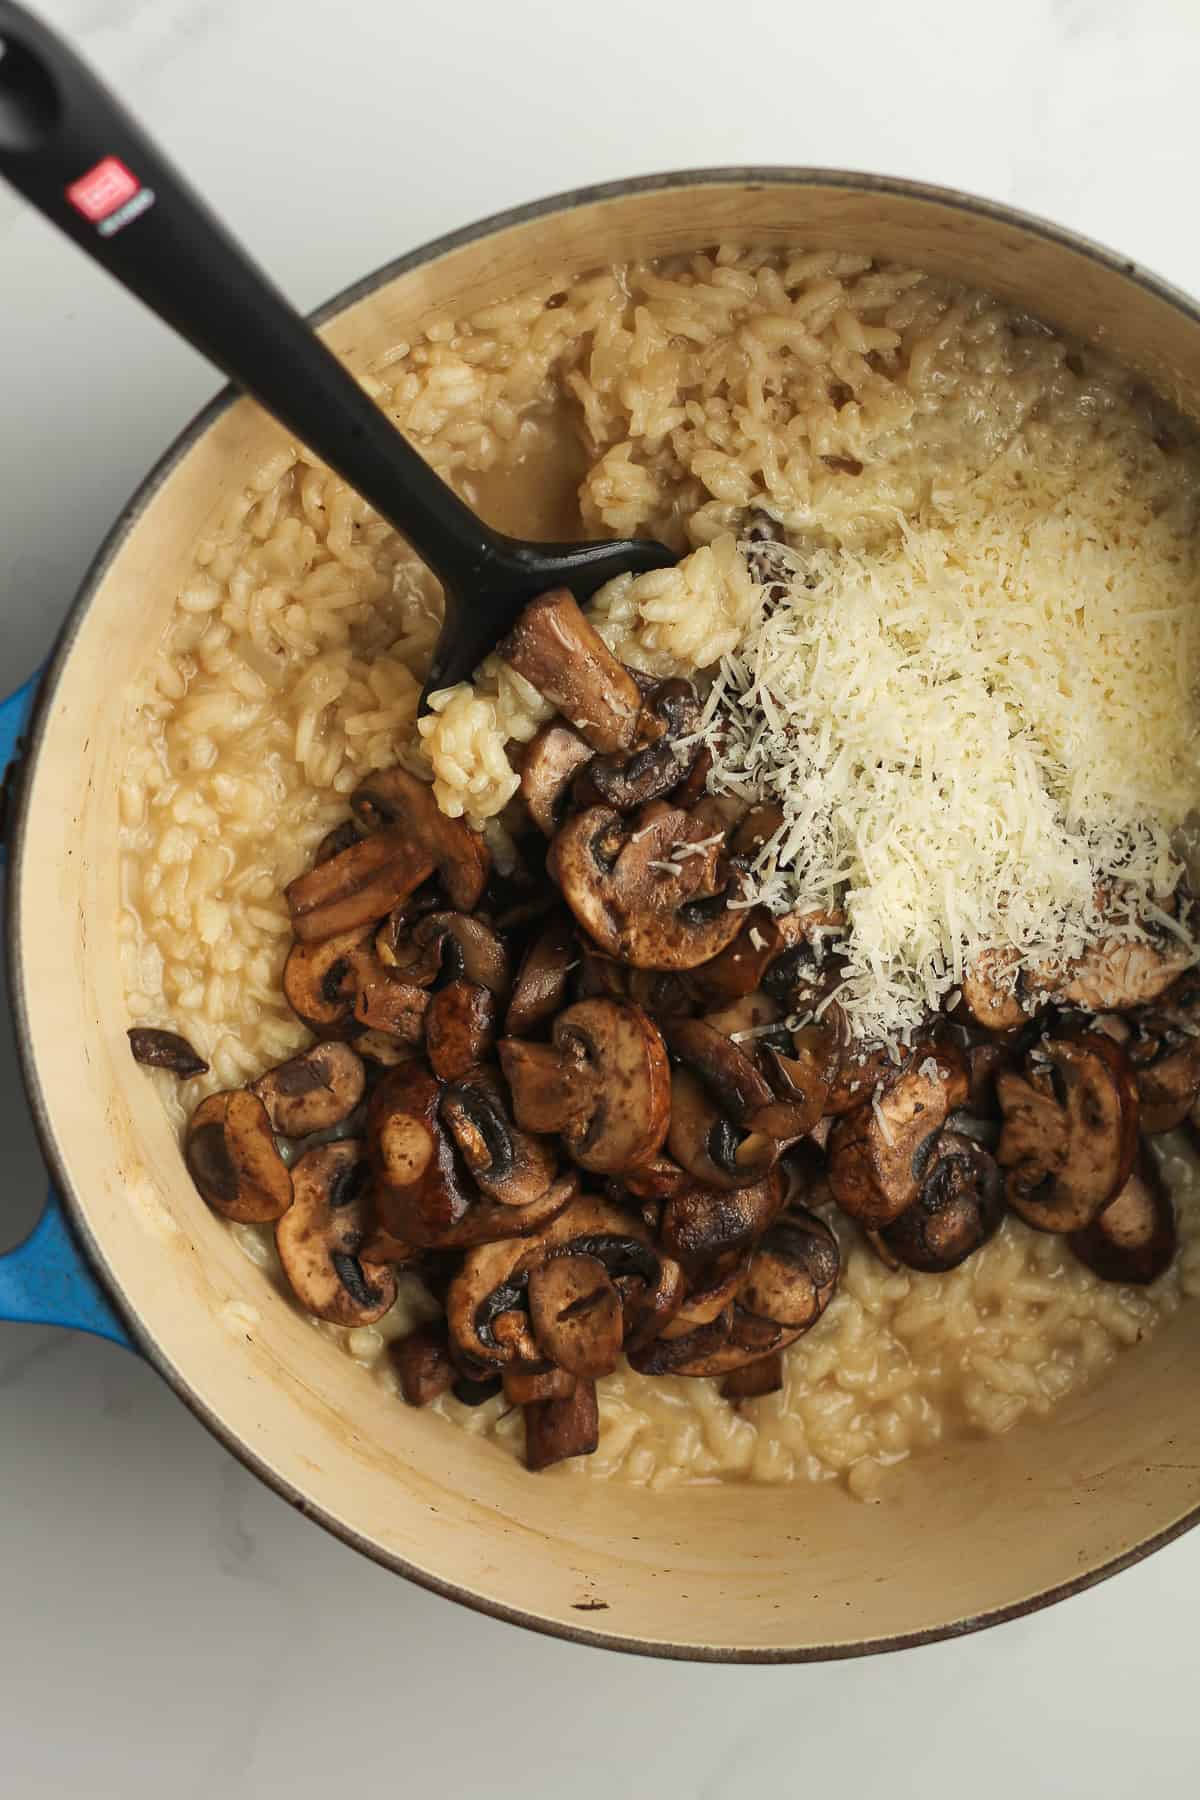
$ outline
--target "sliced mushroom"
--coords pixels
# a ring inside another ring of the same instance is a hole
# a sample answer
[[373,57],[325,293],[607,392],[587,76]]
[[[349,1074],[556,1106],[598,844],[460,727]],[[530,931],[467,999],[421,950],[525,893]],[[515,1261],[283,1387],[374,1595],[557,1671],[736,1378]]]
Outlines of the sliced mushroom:
[[374,1192],[377,1222],[396,1238],[422,1246],[440,1243],[448,1231],[466,1218],[474,1195],[456,1165],[454,1147],[440,1121],[441,1084],[420,1064],[412,1060],[387,1073],[376,1088],[368,1106],[366,1136],[376,1181]]
[[1169,1267],[1177,1250],[1176,1222],[1170,1194],[1151,1151],[1142,1146],[1131,1174],[1117,1195],[1085,1229],[1070,1234],[1067,1241],[1075,1255],[1104,1281],[1145,1286],[1158,1279]]
[[697,729],[701,710],[690,683],[674,678],[653,686],[646,697],[647,713],[662,722],[663,734],[654,742],[629,754],[596,756],[580,774],[575,791],[575,804],[591,805],[600,802],[623,812],[632,811],[675,790],[698,755],[698,747],[682,754],[675,749],[680,739],[690,737]]
[[723,835],[699,806],[688,813],[660,801],[627,818],[609,807],[597,806],[571,816],[552,844],[547,864],[578,922],[601,949],[641,969],[691,969],[712,959],[739,934],[742,915],[727,904],[736,895],[738,878],[722,858]]
[[996,1159],[1007,1172],[1006,1193],[1009,1204],[1027,1223],[1040,1230],[1075,1232],[1089,1225],[1128,1181],[1138,1144],[1138,1098],[1132,1069],[1124,1050],[1105,1035],[1086,1031],[1074,1037],[1045,1038],[1026,1060],[1025,1073],[1000,1072],[995,1083],[1004,1121]]
[[426,1053],[434,1073],[444,1080],[455,1082],[486,1059],[494,1044],[497,1019],[496,995],[489,989],[469,980],[459,979],[439,990],[430,999],[425,1018]]
[[836,1117],[857,1110],[870,1100],[879,1084],[896,1070],[886,1045],[874,1040],[859,1040],[849,1044],[844,1050],[839,1069],[829,1089],[825,1102],[825,1112]]
[[529,1309],[535,1341],[548,1360],[574,1376],[593,1379],[613,1372],[622,1350],[623,1318],[621,1299],[602,1262],[588,1254],[557,1256],[530,1272],[528,1280]]
[[284,996],[293,1012],[320,1038],[352,1037],[356,1032],[355,1007],[360,984],[372,973],[371,933],[358,928],[314,942],[295,942],[288,956],[282,977]]
[[512,1037],[528,1036],[547,1024],[565,1006],[571,971],[578,959],[574,923],[566,913],[552,916],[526,950],[514,982],[504,1027],[506,1035]]
[[168,1030],[146,1027],[133,1027],[126,1032],[134,1060],[145,1066],[166,1069],[183,1081],[208,1072],[209,1065],[181,1035]]
[[721,1393],[724,1398],[737,1401],[761,1397],[780,1390],[783,1386],[783,1373],[782,1352],[775,1351],[726,1374],[721,1382]]
[[1133,1015],[1127,1046],[1134,1069],[1140,1097],[1140,1128],[1144,1135],[1157,1135],[1175,1128],[1187,1119],[1200,1093],[1200,984],[1191,971],[1163,995],[1158,1003]]
[[579,733],[560,719],[555,719],[542,726],[527,746],[521,762],[521,793],[534,824],[548,838],[553,837],[561,824],[574,777],[591,762],[596,752]]
[[691,1184],[667,1199],[662,1210],[657,1237],[664,1251],[686,1267],[694,1269],[726,1254],[746,1250],[781,1212],[786,1200],[786,1185],[778,1170],[774,1170],[764,1181],[732,1191]]
[[400,979],[424,988],[442,980],[466,979],[487,988],[501,999],[508,991],[510,978],[509,957],[500,937],[484,920],[456,912],[440,911],[425,914],[412,924],[402,912],[388,920],[375,940],[378,959]]
[[792,1030],[790,1055],[765,1041],[760,1052],[773,1088],[786,1108],[773,1114],[763,1111],[756,1120],[760,1128],[771,1129],[783,1125],[781,1135],[800,1136],[813,1130],[827,1111],[831,1092],[841,1070],[849,1036],[844,1015],[837,1002],[830,1002],[820,1018]]
[[549,1366],[542,1369],[513,1368],[505,1370],[502,1381],[505,1399],[512,1405],[527,1406],[543,1402],[570,1399],[576,1388],[576,1377],[561,1368]]
[[660,1032],[639,1008],[609,1000],[588,1000],[569,1008],[555,1020],[552,1045],[536,1045],[517,1039],[501,1040],[499,1054],[519,1125],[533,1132],[558,1131],[568,1155],[581,1167],[596,1173],[616,1173],[649,1161],[662,1147],[670,1117],[671,1096],[669,1064]]
[[354,818],[348,818],[328,832],[319,843],[313,857],[314,866],[326,863],[359,841],[360,834]]
[[633,677],[608,649],[566,588],[559,588],[537,598],[526,607],[509,636],[498,645],[498,654],[561,712],[594,750],[608,753],[631,750],[642,728],[642,695]]
[[723,1255],[701,1271],[690,1281],[670,1320],[662,1328],[659,1334],[665,1342],[690,1336],[698,1329],[710,1326],[720,1320],[732,1320],[731,1307],[743,1287],[749,1267],[750,1254],[748,1249]]
[[462,1078],[443,1091],[439,1111],[480,1191],[508,1208],[526,1207],[541,1201],[557,1180],[557,1161],[551,1144],[516,1128],[506,1114],[500,1082],[488,1071],[480,1068],[464,1071]]
[[745,1188],[763,1180],[778,1161],[784,1147],[783,1142],[770,1134],[742,1129],[725,1115],[697,1077],[681,1066],[673,1069],[671,1079],[670,1116],[667,1143],[671,1156],[701,1184],[720,1189]]
[[946,1272],[958,1266],[996,1232],[1004,1213],[1004,1180],[995,1159],[975,1141],[948,1129],[941,1132],[922,1170],[920,1191],[916,1201],[878,1234],[886,1248],[907,1267],[930,1273]]
[[[534,1239],[497,1241],[469,1251],[447,1291],[446,1310],[454,1353],[471,1372],[503,1368],[521,1360],[520,1337],[500,1328],[500,1321],[510,1313],[523,1320],[530,1272],[556,1257],[588,1256],[599,1260],[622,1299],[625,1331],[632,1333],[642,1324],[647,1311],[658,1318],[679,1296],[680,1266],[655,1249],[644,1227],[601,1200],[577,1198]],[[524,1360],[539,1360],[541,1352],[536,1351]]]
[[803,1207],[795,1205],[765,1230],[752,1255],[746,1279],[739,1296],[741,1310],[797,1333],[809,1330],[824,1311],[835,1290],[840,1268],[840,1253],[836,1237],[823,1221]]
[[755,1129],[756,1116],[774,1107],[775,1096],[771,1085],[752,1059],[737,1043],[703,1019],[689,1019],[672,1023],[666,1031],[666,1041],[673,1057],[691,1070],[717,1102],[723,1114],[740,1125]]
[[595,1453],[599,1442],[599,1414],[595,1382],[579,1380],[570,1396],[564,1399],[542,1401],[524,1407],[526,1467],[532,1472],[538,1472],[568,1458]]
[[361,841],[295,879],[285,890],[294,932],[301,942],[318,941],[362,927],[381,919],[404,901],[431,873],[434,861],[401,830],[393,828]]
[[1029,1012],[1022,1002],[1019,972],[1020,956],[1013,950],[991,950],[979,957],[972,968],[965,971],[961,986],[962,1003],[975,1021],[986,1030],[1004,1032],[1018,1029],[1028,1022]]
[[191,1116],[185,1140],[185,1163],[200,1193],[212,1209],[237,1222],[268,1222],[280,1218],[292,1203],[292,1177],[276,1146],[267,1111],[256,1095],[245,1090],[219,1092],[203,1100]]
[[1155,944],[1108,941],[1098,944],[1062,971],[1049,967],[1029,973],[1030,984],[1047,992],[1056,1002],[1094,1013],[1119,1012],[1156,1001],[1195,960],[1191,953],[1178,940],[1161,946]]
[[[435,868],[453,907],[468,914],[479,903],[492,861],[481,836],[460,820],[448,818],[439,808],[431,785],[398,767],[368,775],[351,796],[351,807],[362,826],[383,836],[396,831],[409,845],[414,865],[428,865],[409,893]],[[392,906],[386,906],[373,916],[382,917]]]
[[406,981],[396,971],[381,969],[362,975],[354,1005],[354,1021],[367,1032],[383,1034],[411,1050],[419,1046],[424,1040],[430,996],[424,988]]
[[389,1032],[374,1030],[365,1030],[355,1037],[354,1044],[357,1053],[373,1070],[394,1068],[412,1059],[414,1046]]
[[622,1175],[622,1184],[629,1193],[639,1200],[660,1200],[665,1199],[691,1185],[691,1178],[673,1159],[662,1153]]
[[396,1278],[389,1265],[364,1263],[359,1258],[367,1226],[363,1192],[368,1170],[360,1141],[346,1139],[305,1152],[292,1167],[293,1202],[276,1226],[276,1242],[283,1270],[298,1300],[312,1315],[342,1326],[359,1327],[372,1324],[390,1310],[396,1298]]
[[404,1338],[393,1341],[389,1347],[390,1358],[399,1378],[402,1397],[410,1405],[418,1407],[430,1404],[454,1385],[455,1373],[448,1349],[448,1331],[443,1317],[419,1326]]
[[948,1046],[917,1045],[903,1064],[884,1080],[875,1098],[839,1118],[828,1138],[828,1173],[833,1195],[842,1210],[866,1226],[882,1229],[917,1201],[923,1161],[932,1147],[931,1139],[945,1124],[948,1114],[966,1100],[967,1082],[962,1058]]
[[365,1086],[365,1070],[358,1054],[343,1042],[326,1041],[274,1067],[250,1086],[265,1107],[273,1130],[287,1137],[302,1137],[334,1127],[350,1116],[361,1101]]

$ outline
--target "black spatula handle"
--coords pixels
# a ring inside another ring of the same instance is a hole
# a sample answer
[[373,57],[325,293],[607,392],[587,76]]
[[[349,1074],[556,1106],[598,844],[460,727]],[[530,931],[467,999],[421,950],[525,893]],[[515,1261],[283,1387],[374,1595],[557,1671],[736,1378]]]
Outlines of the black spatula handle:
[[[397,528],[448,585],[461,589],[478,580],[502,544],[410,446],[109,91],[59,38],[24,7],[0,0],[0,172],[37,210],[313,449]],[[280,205],[303,209],[303,191],[280,196]]]

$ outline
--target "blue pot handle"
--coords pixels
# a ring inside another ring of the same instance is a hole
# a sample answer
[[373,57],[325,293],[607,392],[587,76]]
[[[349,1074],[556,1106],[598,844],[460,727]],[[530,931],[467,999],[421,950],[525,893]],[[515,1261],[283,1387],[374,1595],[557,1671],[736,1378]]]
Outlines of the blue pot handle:
[[[82,1256],[68,1228],[59,1197],[52,1189],[41,1217],[25,1241],[0,1259],[0,1320],[47,1324],[87,1331],[129,1348],[133,1345]],[[39,677],[36,673],[23,688],[0,702],[0,782],[14,763],[32,709]],[[4,846],[0,841],[0,868],[4,860]]]

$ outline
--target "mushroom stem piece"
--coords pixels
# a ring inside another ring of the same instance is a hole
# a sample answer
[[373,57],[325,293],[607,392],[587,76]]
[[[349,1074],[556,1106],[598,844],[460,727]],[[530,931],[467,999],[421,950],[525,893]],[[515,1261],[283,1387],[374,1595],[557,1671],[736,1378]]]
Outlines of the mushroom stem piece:
[[509,636],[498,646],[498,654],[561,712],[594,750],[605,752],[627,751],[633,747],[641,726],[642,695],[632,676],[609,650],[565,587],[540,595],[525,608]]

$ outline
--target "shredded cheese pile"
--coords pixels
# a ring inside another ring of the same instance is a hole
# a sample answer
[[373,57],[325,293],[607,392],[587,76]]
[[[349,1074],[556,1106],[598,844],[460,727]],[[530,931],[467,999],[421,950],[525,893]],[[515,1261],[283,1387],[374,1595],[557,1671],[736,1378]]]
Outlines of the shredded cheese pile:
[[835,947],[849,962],[839,999],[857,1036],[902,1039],[950,992],[982,950],[1011,947],[1028,966],[1069,959],[1102,936],[1140,939],[1166,919],[1161,907],[1182,876],[1176,834],[1200,793],[1198,676],[1200,573],[1180,521],[1139,491],[1116,453],[1050,490],[1019,441],[978,481],[940,500],[919,524],[898,516],[894,540],[875,551],[777,552],[781,581],[770,585],[741,645],[719,665],[699,736],[715,750],[711,789],[781,806],[784,821],[756,858],[748,900],[778,911],[843,907],[848,929]]

